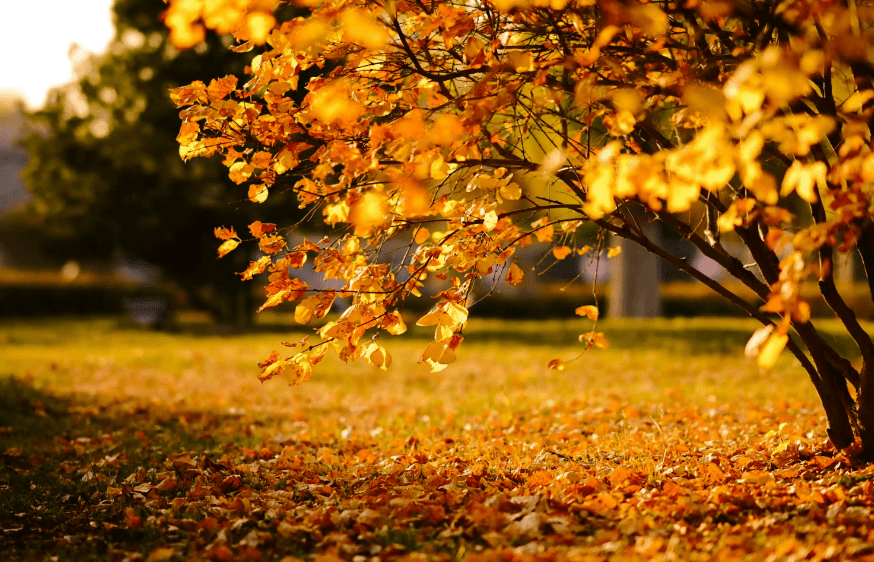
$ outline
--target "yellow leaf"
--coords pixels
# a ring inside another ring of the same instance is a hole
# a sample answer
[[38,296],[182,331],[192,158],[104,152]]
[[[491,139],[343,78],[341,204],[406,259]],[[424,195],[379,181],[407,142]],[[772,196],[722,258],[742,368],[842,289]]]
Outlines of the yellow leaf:
[[421,326],[430,326],[438,324],[442,313],[442,310],[438,308],[434,308],[416,322],[416,325]]
[[[586,172],[585,178],[587,186],[587,199],[583,209],[588,216],[596,220],[601,218],[604,214],[613,212],[616,208],[612,190],[616,182],[615,174],[612,161],[602,165],[595,165]],[[608,146],[601,150],[606,151]]]
[[779,192],[778,192],[775,178],[770,173],[760,170],[751,176],[748,175],[744,180],[745,185],[755,196],[760,201],[769,205],[775,205],[779,199]]
[[350,210],[349,206],[344,200],[338,203],[326,206],[323,212],[325,216],[325,222],[330,225],[333,225],[339,222],[348,222]]
[[628,14],[632,24],[637,27],[641,28],[645,33],[653,37],[664,37],[669,28],[669,20],[667,14],[663,11],[654,3],[647,3],[645,4],[632,4],[629,8]]
[[524,271],[513,262],[508,269],[506,277],[506,281],[511,285],[517,285],[521,284],[524,280]]
[[535,70],[534,59],[530,52],[518,50],[511,50],[507,55],[507,59],[511,67],[517,72],[529,72]]
[[731,232],[735,227],[743,225],[748,218],[750,212],[755,208],[756,203],[755,199],[747,198],[745,199],[737,199],[732,204],[725,212],[718,217],[717,222],[717,226],[720,232]]
[[607,256],[608,258],[612,258],[618,255],[622,252],[622,247],[620,246],[614,246],[608,250]]
[[278,361],[266,366],[258,375],[258,377],[262,382],[281,374],[284,368],[287,363],[284,361]]
[[434,118],[433,123],[429,129],[427,135],[429,141],[437,145],[446,146],[450,145],[465,135],[465,128],[461,119],[455,115],[451,114],[440,114]]
[[238,81],[237,77],[232,75],[221,78],[212,80],[207,88],[207,93],[209,101],[214,102],[224,99],[227,95],[235,89]]
[[444,309],[445,314],[454,322],[457,324],[462,324],[468,319],[468,310],[463,306],[454,302],[449,302]]
[[767,340],[762,347],[757,357],[758,366],[764,369],[770,368],[776,363],[777,359],[788,341],[788,335],[774,332]]
[[[291,386],[300,384],[310,379],[312,372],[312,365],[307,358],[295,358],[295,360],[288,362],[284,370],[287,382]],[[317,353],[312,360],[316,360],[319,356]],[[325,348],[323,348],[322,355]]]
[[345,10],[340,18],[340,25],[344,35],[344,40],[364,47],[370,50],[378,50],[384,48],[387,44],[389,37],[385,28],[373,17],[363,10],[353,8],[349,8]]
[[426,346],[421,359],[422,362],[428,362],[432,372],[437,372],[443,370],[449,364],[456,360],[456,356],[454,352],[445,341],[432,341]]
[[310,323],[319,304],[320,300],[318,296],[313,295],[305,299],[300,303],[297,306],[295,310],[295,321],[301,324],[308,324]]
[[229,239],[222,243],[218,249],[218,256],[219,258],[223,257],[233,250],[238,246],[240,242],[234,239]]
[[364,111],[364,106],[352,98],[349,85],[341,80],[336,80],[318,89],[307,96],[311,115],[325,123],[330,124],[357,121]]
[[508,185],[500,187],[499,192],[502,198],[508,200],[516,200],[520,199],[522,193],[521,188],[518,184],[514,183],[509,183]]
[[269,34],[276,25],[276,20],[273,14],[258,11],[247,14],[244,28],[247,39],[258,45],[264,44]]
[[874,91],[870,90],[860,90],[852,93],[840,106],[840,110],[846,113],[854,113],[862,109],[863,105],[874,98]]
[[305,51],[312,47],[318,47],[326,42],[332,31],[331,26],[328,22],[320,18],[312,17],[294,28],[294,32],[290,35],[290,39],[289,43],[295,51]]
[[383,326],[390,335],[400,335],[406,332],[407,328],[399,311],[394,311],[386,316],[383,322]]
[[286,363],[285,359],[280,361],[278,353],[274,350],[266,360],[257,365],[263,370],[259,373],[258,378],[263,382],[281,373]]
[[624,136],[629,134],[633,131],[636,124],[636,118],[629,110],[620,110],[603,118],[605,125],[612,136]]
[[810,306],[807,302],[803,301],[798,301],[796,304],[796,308],[792,311],[792,315],[793,319],[797,321],[802,323],[806,323],[810,318],[811,314],[811,310]]
[[364,353],[364,357],[370,364],[383,370],[386,370],[391,364],[391,356],[385,349],[385,348],[375,342],[370,342],[367,346]]
[[[170,28],[170,39],[174,46],[180,49],[187,49],[199,44],[205,39],[206,31],[202,25],[198,24],[192,25],[181,25]],[[170,25],[171,19],[167,18],[168,27]]]
[[823,190],[826,186],[826,178],[827,168],[825,163],[821,162],[816,162],[806,165],[797,160],[786,170],[781,187],[781,195],[785,197],[794,191],[804,200],[809,203],[813,203],[817,201],[818,197],[814,186],[818,186]]
[[248,195],[250,201],[258,203],[262,203],[266,201],[268,197],[268,189],[266,185],[262,184],[254,184],[249,186]]
[[587,317],[593,320],[597,320],[599,316],[599,312],[597,307],[592,305],[588,305],[579,307],[575,310],[575,314]]
[[464,51],[464,57],[469,62],[475,60],[485,47],[485,43],[477,37],[470,37],[465,44]]
[[445,160],[441,154],[437,154],[431,162],[428,172],[428,177],[433,179],[442,180],[449,176],[450,166]]
[[498,222],[498,217],[495,211],[492,210],[486,213],[483,219],[483,226],[486,232],[492,231],[496,226]]

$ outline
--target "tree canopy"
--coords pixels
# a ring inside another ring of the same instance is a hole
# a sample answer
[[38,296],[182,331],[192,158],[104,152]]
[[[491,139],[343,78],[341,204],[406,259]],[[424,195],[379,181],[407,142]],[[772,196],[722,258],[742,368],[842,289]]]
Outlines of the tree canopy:
[[[874,115],[874,7],[868,2],[701,0],[645,3],[632,0],[298,1],[310,14],[277,24],[272,1],[173,0],[165,18],[179,47],[197,45],[207,28],[235,35],[234,51],[252,53],[244,83],[232,76],[175,89],[171,95],[181,111],[181,157],[221,155],[231,178],[257,204],[290,190],[300,206],[335,228],[333,237],[297,245],[286,244],[287,224],[254,222],[243,235],[230,228],[216,228],[223,256],[243,242],[258,244],[263,254],[242,273],[245,280],[268,271],[264,309],[298,299],[294,315],[301,324],[324,316],[337,296],[353,298],[345,314],[317,329],[320,342],[301,341],[287,358],[275,353],[262,364],[262,380],[284,373],[291,383],[302,382],[330,349],[346,360],[362,358],[385,369],[391,355],[372,333],[402,334],[406,329],[399,310],[428,283],[437,283],[435,307],[416,322],[436,329],[421,358],[437,372],[452,362],[462,339],[473,289],[496,271],[511,285],[522,283],[526,273],[513,260],[518,247],[541,243],[558,258],[607,248],[580,246],[574,235],[585,223],[636,242],[706,285],[762,323],[746,349],[766,369],[787,348],[806,369],[824,404],[832,441],[841,450],[860,443],[864,455],[874,456],[874,344],[836,287],[831,266],[836,252],[859,251],[874,292],[874,237],[870,198],[874,169],[870,129]],[[651,240],[643,222],[662,222],[726,269],[761,300],[753,305]],[[864,361],[859,368],[840,355],[816,330],[800,287],[813,280],[858,347]],[[341,290],[305,284],[292,273],[310,257],[325,277],[342,280]],[[382,249],[395,237],[408,242],[403,260],[392,260]],[[729,239],[743,243],[755,263],[744,263],[722,244]],[[607,346],[605,336],[595,328],[579,337],[585,348]],[[597,307],[580,307],[577,312],[597,322]],[[326,70],[309,80],[301,77],[313,67]],[[307,91],[300,104],[290,94]]]

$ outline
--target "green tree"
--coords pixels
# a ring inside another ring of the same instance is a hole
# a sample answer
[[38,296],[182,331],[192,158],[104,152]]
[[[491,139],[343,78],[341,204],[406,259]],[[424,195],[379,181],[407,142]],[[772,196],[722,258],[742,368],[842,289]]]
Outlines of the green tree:
[[[105,55],[93,57],[81,64],[78,83],[54,90],[46,107],[30,115],[41,131],[22,142],[32,156],[24,175],[34,199],[32,206],[52,251],[74,258],[108,257],[119,250],[129,257],[142,259],[161,267],[167,277],[182,287],[194,305],[209,311],[218,320],[240,324],[249,323],[253,306],[250,287],[240,283],[234,272],[243,270],[249,261],[241,254],[231,267],[204,251],[215,225],[243,223],[255,209],[239,205],[239,194],[219,161],[181,162],[175,137],[178,130],[178,112],[169,98],[169,89],[201,78],[242,71],[245,59],[227,49],[231,41],[211,33],[192,51],[180,51],[172,46],[159,16],[167,7],[161,0],[116,0],[114,7],[116,34]],[[258,210],[261,218],[281,212],[277,205],[266,205]]]

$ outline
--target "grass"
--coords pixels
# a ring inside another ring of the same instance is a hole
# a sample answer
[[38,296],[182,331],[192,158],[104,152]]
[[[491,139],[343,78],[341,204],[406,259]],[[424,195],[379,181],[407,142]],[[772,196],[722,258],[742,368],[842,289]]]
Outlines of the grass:
[[[784,396],[788,398],[813,398],[803,373],[787,357],[774,372],[764,375],[742,355],[742,348],[757,324],[741,319],[677,319],[650,321],[601,321],[597,327],[610,338],[611,349],[582,352],[576,337],[592,327],[586,320],[518,321],[472,320],[456,364],[445,373],[434,375],[416,361],[432,331],[420,327],[399,338],[382,337],[394,360],[394,367],[386,374],[362,364],[344,364],[330,357],[309,384],[291,389],[276,381],[261,385],[254,376],[258,363],[282,342],[298,339],[309,332],[274,317],[256,334],[214,334],[198,323],[177,333],[157,333],[124,327],[124,323],[112,319],[15,321],[0,324],[0,363],[3,374],[31,377],[38,388],[48,385],[56,392],[101,395],[175,404],[191,408],[214,408],[218,404],[228,411],[245,410],[257,415],[283,412],[293,405],[328,406],[350,402],[391,401],[402,395],[409,404],[478,408],[508,399],[547,400],[558,396],[583,398],[596,394],[616,394],[631,402],[661,400],[680,393],[686,401],[738,403],[751,396]],[[564,372],[546,370],[546,362],[557,357],[572,360]],[[839,341],[849,352],[849,340]]]
[[[434,375],[416,361],[430,334],[425,328],[385,342],[395,361],[388,373],[327,358],[307,384],[292,388],[277,380],[258,383],[256,363],[282,342],[298,339],[308,332],[275,314],[251,334],[222,334],[192,320],[173,333],[144,332],[115,319],[6,320],[0,326],[0,444],[3,471],[0,480],[0,542],[13,559],[152,560],[261,556],[266,559],[336,555],[342,558],[422,552],[430,557],[453,559],[516,548],[521,557],[536,539],[523,525],[493,526],[486,509],[528,489],[555,498],[571,489],[582,495],[585,516],[571,534],[558,533],[559,523],[540,525],[577,548],[603,554],[646,551],[636,541],[645,539],[662,554],[678,520],[718,526],[720,520],[749,524],[749,539],[766,552],[775,538],[748,521],[759,508],[724,502],[694,516],[658,515],[653,532],[615,533],[614,527],[630,516],[623,502],[613,509],[605,491],[580,492],[593,480],[630,489],[609,479],[616,467],[628,467],[638,488],[664,491],[669,481],[710,490],[702,458],[741,483],[751,466],[785,469],[768,451],[791,439],[799,463],[830,457],[817,401],[804,373],[787,354],[770,373],[762,373],[741,351],[756,324],[740,319],[687,319],[598,322],[612,343],[609,349],[581,353],[577,335],[591,329],[590,321],[471,321],[456,365]],[[478,515],[442,511],[451,526],[428,521],[428,512],[403,510],[411,483],[446,500],[448,491],[429,491],[433,479],[470,491],[463,504]],[[343,538],[311,530],[312,512],[335,504],[337,521],[372,504],[375,523],[334,523]],[[831,475],[816,472],[826,492],[836,486],[853,489],[871,478],[866,472]],[[705,535],[704,526],[690,535],[714,548],[750,554]],[[243,518],[229,516],[235,498],[260,506]],[[536,488],[538,471],[572,486]],[[865,533],[845,530],[825,538],[840,545]],[[546,363],[557,356],[570,361],[564,371],[547,370]],[[251,532],[266,533],[256,549],[243,539]],[[199,477],[179,463],[178,455],[189,455]],[[291,472],[272,472],[286,453]],[[477,485],[490,494],[504,488],[495,501],[477,495]],[[819,322],[824,333],[837,333],[837,325]],[[402,478],[406,484],[382,484],[382,478]],[[847,340],[830,335],[850,356]],[[281,507],[284,519],[266,516]],[[261,462],[262,470],[239,468]],[[213,486],[202,498],[198,486]]]

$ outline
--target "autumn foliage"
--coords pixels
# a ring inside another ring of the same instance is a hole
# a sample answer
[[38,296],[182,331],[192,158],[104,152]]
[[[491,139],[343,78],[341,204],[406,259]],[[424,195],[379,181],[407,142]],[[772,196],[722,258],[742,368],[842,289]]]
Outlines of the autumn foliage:
[[[436,329],[421,358],[436,372],[455,360],[473,290],[498,271],[510,285],[523,282],[524,272],[514,261],[518,247],[540,243],[557,258],[605,248],[579,247],[574,234],[586,222],[636,242],[707,285],[763,324],[746,349],[766,369],[785,348],[795,355],[814,383],[828,417],[830,439],[840,450],[854,446],[874,456],[874,345],[833,283],[834,254],[858,251],[874,284],[874,234],[870,197],[874,166],[869,127],[874,116],[874,72],[871,27],[874,11],[867,2],[784,1],[740,2],[698,0],[650,3],[583,0],[298,1],[311,15],[277,23],[270,2],[250,0],[174,0],[165,18],[180,47],[194,45],[205,27],[235,34],[234,51],[253,53],[244,83],[231,76],[175,89],[171,95],[181,109],[180,152],[183,158],[220,155],[245,196],[256,204],[290,190],[301,207],[335,228],[321,241],[289,246],[285,238],[291,225],[253,224],[245,235],[220,227],[220,256],[245,241],[259,246],[263,255],[241,274],[245,280],[268,271],[265,308],[297,300],[295,316],[302,324],[325,316],[336,297],[351,297],[352,305],[337,319],[318,328],[318,342],[302,341],[288,357],[275,354],[262,363],[262,380],[284,372],[292,383],[302,382],[329,350],[346,360],[362,359],[387,368],[391,355],[371,333],[406,331],[400,309],[428,283],[438,303],[416,323]],[[754,292],[761,301],[754,305],[655,243],[640,223],[655,220],[676,231]],[[862,367],[853,366],[817,333],[800,286],[814,281],[861,351]],[[309,258],[325,276],[343,281],[340,291],[307,285],[293,274]],[[380,251],[391,238],[407,242],[404,259],[393,261]],[[752,268],[724,248],[726,239],[742,243],[755,263]],[[595,329],[579,338],[588,347],[607,345]],[[299,105],[287,93],[303,88],[309,92]],[[577,311],[596,320],[597,308]]]

